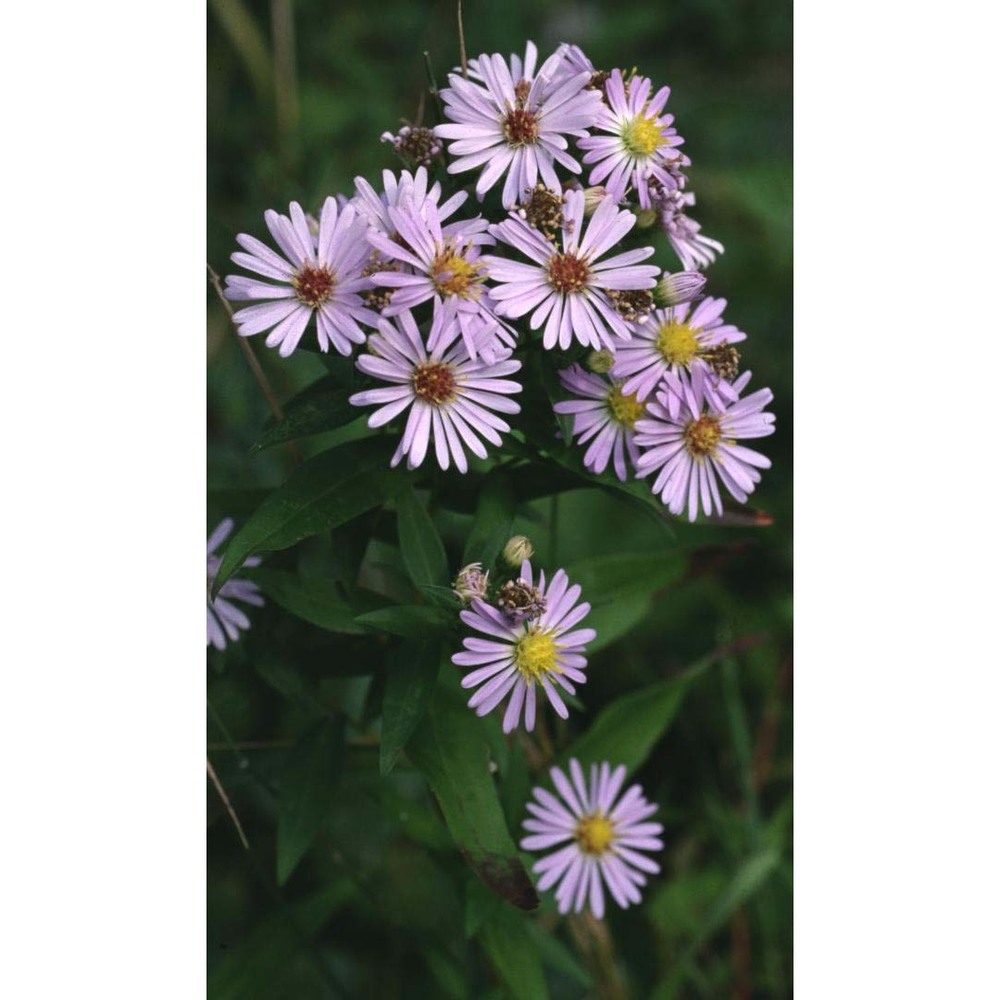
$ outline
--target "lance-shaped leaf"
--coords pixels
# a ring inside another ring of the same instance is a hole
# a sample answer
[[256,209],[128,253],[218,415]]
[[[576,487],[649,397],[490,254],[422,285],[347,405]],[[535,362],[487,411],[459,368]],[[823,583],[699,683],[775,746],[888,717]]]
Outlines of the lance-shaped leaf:
[[443,585],[447,579],[447,559],[442,541],[428,513],[410,485],[401,490],[396,500],[398,529],[401,551],[410,578],[418,587],[424,585]]
[[506,907],[501,907],[484,924],[478,932],[478,940],[500,979],[511,997],[535,1000],[547,1000],[549,994],[539,953],[528,930],[528,921]]
[[423,715],[430,695],[434,688],[441,657],[441,649],[437,643],[403,643],[387,657],[385,690],[382,701],[382,723],[379,762],[380,772],[384,775],[389,773]]
[[259,451],[287,441],[339,429],[360,416],[361,412],[347,401],[351,391],[349,386],[345,387],[334,376],[325,376],[304,389],[284,406],[284,420],[269,419],[252,450]]
[[213,586],[213,594],[253,554],[287,548],[308,537],[338,526],[383,503],[405,483],[404,477],[385,468],[389,447],[387,442],[357,442],[327,451],[303,463],[288,480],[268,497],[232,538],[227,548]]
[[487,477],[480,497],[472,527],[468,534],[462,563],[481,562],[486,571],[491,567],[511,533],[516,509],[516,498],[509,480],[504,473],[494,470]]
[[591,763],[610,762],[613,767],[623,763],[631,773],[647,759],[652,749],[670,727],[690,686],[717,658],[717,654],[711,654],[677,676],[629,693],[617,699],[601,711],[585,733],[559,759],[563,765],[572,757],[577,758],[585,767]]
[[266,596],[292,614],[316,626],[333,632],[349,634],[363,634],[367,630],[354,619],[359,610],[348,603],[335,583],[324,578],[304,577],[289,572],[258,569],[251,574]]
[[440,608],[421,605],[394,605],[358,615],[355,622],[369,630],[381,631],[408,639],[425,640],[434,633],[443,633],[454,628],[458,621],[457,613]]
[[670,551],[650,554],[617,554],[597,557],[579,562],[566,569],[571,581],[580,584],[584,598],[591,603],[592,608],[584,624],[597,630],[597,638],[587,646],[590,653],[604,648],[625,634],[642,620],[649,611],[657,591],[680,579],[687,564],[687,558],[681,553]]
[[279,796],[277,823],[277,882],[284,884],[318,834],[331,807],[339,774],[343,751],[343,720],[324,719],[306,732],[293,749],[283,771]]
[[424,716],[407,745],[407,755],[427,780],[439,804],[449,831],[473,871],[493,891],[519,908],[528,910],[537,908],[539,901],[531,880],[520,859],[507,827],[489,765],[489,755],[483,722],[466,706],[461,692],[440,684],[434,691]]

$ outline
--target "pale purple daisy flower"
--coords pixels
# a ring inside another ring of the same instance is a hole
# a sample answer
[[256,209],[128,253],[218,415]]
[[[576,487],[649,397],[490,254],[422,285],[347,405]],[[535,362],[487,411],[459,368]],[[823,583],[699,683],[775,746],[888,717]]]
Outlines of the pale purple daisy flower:
[[634,329],[632,340],[618,348],[612,375],[624,381],[623,391],[644,400],[655,390],[667,372],[700,368],[713,373],[717,377],[708,386],[718,386],[718,390],[725,398],[729,388],[723,381],[735,379],[740,355],[731,345],[746,340],[746,334],[734,325],[724,323],[722,316],[728,301],[723,298],[706,297],[696,305],[686,303],[654,311],[647,321]]
[[584,466],[595,474],[601,474],[611,461],[618,479],[624,482],[628,476],[626,453],[634,469],[639,453],[633,438],[636,421],[645,413],[645,407],[635,396],[624,393],[621,381],[588,372],[577,364],[559,372],[559,378],[565,388],[576,395],[584,398],[557,402],[553,408],[557,413],[573,415],[573,433],[581,446],[590,442],[583,459]]
[[540,877],[536,888],[541,892],[556,886],[555,895],[559,913],[580,912],[587,906],[595,918],[602,919],[605,909],[605,886],[616,903],[624,909],[641,901],[641,888],[647,884],[646,874],[658,874],[661,866],[641,852],[662,851],[662,824],[648,821],[659,806],[646,800],[640,785],[634,785],[618,797],[627,773],[624,764],[613,769],[607,761],[591,764],[589,786],[578,759],[569,760],[569,776],[556,766],[549,773],[559,797],[537,785],[527,806],[531,816],[522,823],[529,834],[519,844],[527,852],[559,848],[534,864],[532,871]]
[[350,355],[354,344],[364,343],[366,335],[358,323],[374,326],[379,316],[364,305],[360,294],[373,287],[371,281],[362,274],[370,252],[366,234],[369,224],[349,205],[340,209],[335,198],[328,197],[323,206],[316,236],[310,230],[307,218],[298,202],[290,203],[290,218],[268,209],[264,219],[284,258],[247,233],[238,235],[236,240],[247,252],[233,253],[231,260],[240,266],[281,283],[277,285],[241,276],[227,276],[225,296],[234,301],[265,299],[277,300],[242,308],[232,316],[242,337],[271,330],[266,341],[267,347],[279,347],[280,356],[287,357],[295,350],[314,312],[317,318],[317,333],[320,351],[327,352],[331,343],[341,355]]
[[[397,236],[397,231],[389,213],[389,209],[404,206],[409,207],[419,215],[424,216],[430,205],[435,209],[438,222],[442,223],[459,209],[468,198],[468,192],[458,192],[440,205],[441,187],[439,182],[430,185],[427,170],[422,165],[412,174],[406,170],[401,171],[399,177],[387,169],[382,172],[383,191],[380,195],[365,178],[360,176],[355,178],[357,195],[354,203],[358,213],[365,217],[373,229],[393,241]],[[469,229],[469,220],[459,220],[441,229],[444,236]]]
[[657,193],[654,205],[659,214],[661,226],[686,270],[704,269],[715,261],[716,255],[725,252],[722,244],[701,234],[701,225],[686,215],[686,209],[695,203],[694,193],[677,190],[665,191]]
[[[360,355],[355,363],[360,370],[392,385],[353,394],[348,401],[355,406],[380,405],[367,421],[370,427],[381,427],[409,408],[404,434],[390,464],[396,466],[405,454],[409,470],[421,465],[432,441],[439,466],[447,471],[452,460],[462,474],[468,470],[465,448],[481,459],[488,455],[481,438],[498,447],[502,444],[500,434],[510,432],[510,427],[497,413],[514,414],[520,411],[519,405],[507,396],[521,392],[521,385],[504,377],[518,371],[522,364],[506,355],[492,362],[470,358],[461,340],[437,335],[439,346],[431,350],[425,347],[412,313],[406,312],[395,318],[395,325],[383,319],[378,322],[379,332],[368,339],[369,353]],[[436,334],[435,326],[442,321],[440,315],[432,323],[431,336]]]
[[[427,346],[432,350],[447,346],[450,341],[439,342],[438,336],[462,337],[467,351],[472,359],[484,353],[489,361],[504,347],[512,346],[515,339],[510,329],[497,318],[486,280],[489,275],[480,248],[495,242],[487,232],[488,222],[484,219],[461,220],[449,227],[442,228],[440,210],[426,198],[419,208],[410,202],[385,207],[388,217],[397,234],[397,239],[391,239],[376,229],[370,230],[368,237],[373,247],[389,260],[404,266],[402,271],[383,270],[373,274],[372,279],[378,285],[395,289],[382,314],[389,317],[408,311],[428,300],[433,300],[435,320]],[[450,199],[443,207],[447,209],[455,199]]]
[[[535,79],[538,60],[538,49],[533,41],[527,40],[524,58],[515,53],[510,55],[508,66],[510,76],[515,86],[522,81],[530,84]],[[538,75],[543,75],[552,78],[561,66],[563,59],[563,52],[558,51],[549,57],[538,71]],[[469,58],[467,65],[468,78],[482,84],[486,81],[479,67],[480,57]],[[461,72],[461,67],[457,67],[452,71],[457,77]]]
[[[554,80],[542,71],[533,80],[512,78],[511,69],[499,54],[482,54],[475,63],[483,85],[450,73],[450,87],[440,91],[450,123],[436,126],[435,134],[450,141],[449,152],[454,159],[448,166],[449,174],[483,168],[475,187],[480,201],[506,172],[502,201],[505,208],[511,208],[522,194],[534,187],[539,177],[553,190],[561,187],[553,164],[557,162],[572,173],[580,173],[581,165],[567,153],[567,136],[584,137],[602,107],[599,93],[584,89],[590,74],[582,73]],[[553,56],[542,69],[554,68],[561,59]]]
[[571,694],[576,693],[574,683],[586,683],[584,645],[597,637],[594,628],[575,628],[590,611],[589,603],[577,603],[581,593],[580,585],[570,585],[564,569],[557,570],[547,587],[543,571],[535,587],[530,561],[522,562],[519,582],[535,592],[534,601],[545,609],[535,618],[520,620],[480,600],[473,600],[470,609],[459,613],[463,623],[492,638],[467,637],[463,640],[464,650],[451,657],[456,665],[477,668],[464,676],[461,683],[464,688],[478,688],[467,704],[483,717],[511,695],[503,718],[503,732],[510,732],[518,726],[523,708],[525,729],[530,732],[534,729],[536,714],[536,690],[540,684],[559,717],[566,718],[569,711],[556,689],[557,684]]
[[708,373],[702,368],[695,368],[689,373],[668,373],[664,380],[664,387],[648,405],[648,416],[636,423],[636,442],[643,450],[636,465],[641,477],[658,470],[652,488],[673,514],[680,515],[686,507],[689,520],[694,522],[700,510],[709,516],[723,512],[717,480],[721,479],[728,492],[743,504],[760,480],[758,469],[770,468],[769,458],[736,443],[740,439],[766,437],[774,432],[774,415],[761,411],[774,398],[770,389],[761,389],[742,399],[738,398],[750,379],[750,371],[743,373],[731,387],[736,401],[722,401],[711,390]]
[[579,46],[571,43],[561,43],[554,54],[561,59],[559,70],[568,74],[585,72],[593,75],[598,72],[593,63]]
[[[256,584],[251,581],[232,577],[222,586],[214,600],[210,594],[222,560],[220,556],[214,554],[216,549],[229,537],[234,527],[233,518],[225,518],[212,532],[207,543],[207,642],[220,651],[226,648],[227,641],[236,641],[239,637],[240,630],[249,630],[250,622],[244,612],[232,602],[237,600],[249,605],[263,606],[265,602]],[[254,556],[246,559],[242,566],[253,567],[260,565],[261,557]]]
[[534,262],[530,264],[487,255],[484,259],[496,284],[491,292],[498,315],[515,319],[532,311],[529,326],[535,331],[544,323],[543,347],[569,347],[574,338],[587,347],[614,349],[614,337],[626,340],[631,336],[630,327],[609,298],[608,292],[653,289],[660,267],[638,263],[655,253],[652,247],[636,248],[597,262],[610,249],[618,244],[636,223],[634,213],[619,210],[613,199],[604,199],[584,227],[584,192],[570,191],[566,193],[560,239],[550,242],[522,218],[514,216],[489,229],[494,236],[528,256]]
[[678,183],[668,164],[679,155],[675,148],[684,142],[672,125],[673,115],[662,113],[670,93],[670,87],[663,87],[650,99],[651,83],[649,78],[636,76],[624,81],[621,70],[614,69],[604,87],[607,103],[594,125],[595,130],[612,133],[604,136],[594,135],[580,139],[579,147],[588,151],[582,160],[586,164],[596,164],[589,177],[590,185],[602,183],[614,197],[620,200],[631,185],[637,190],[641,208],[651,208],[650,182],[671,189]]

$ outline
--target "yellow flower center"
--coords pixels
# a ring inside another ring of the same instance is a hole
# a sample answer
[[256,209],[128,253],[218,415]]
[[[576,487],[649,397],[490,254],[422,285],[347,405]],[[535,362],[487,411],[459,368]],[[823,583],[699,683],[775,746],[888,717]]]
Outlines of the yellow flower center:
[[686,366],[697,356],[699,349],[696,331],[686,324],[671,321],[660,327],[656,339],[656,346],[666,361],[670,364]]
[[608,850],[614,837],[614,828],[612,822],[605,816],[598,814],[583,817],[579,820],[574,834],[578,845],[584,853],[592,855],[601,855]]
[[685,429],[683,436],[685,445],[689,453],[697,457],[712,454],[722,437],[722,430],[718,419],[708,415],[704,415],[689,423]]
[[662,145],[668,144],[668,140],[662,138],[662,127],[654,117],[639,116],[628,122],[622,130],[621,137],[626,150],[634,157],[648,157]]
[[607,404],[615,420],[629,429],[633,429],[637,420],[644,414],[645,408],[644,404],[638,401],[635,394],[626,395],[622,392],[621,385],[615,384],[607,395]]
[[516,644],[514,654],[516,665],[524,680],[529,684],[534,683],[547,674],[559,671],[556,659],[556,644],[550,632],[538,630],[530,630]]
[[480,286],[484,280],[483,266],[476,261],[467,260],[462,254],[461,250],[446,244],[439,251],[431,264],[431,277],[438,292],[445,296],[455,295],[464,299],[478,299],[481,290]]

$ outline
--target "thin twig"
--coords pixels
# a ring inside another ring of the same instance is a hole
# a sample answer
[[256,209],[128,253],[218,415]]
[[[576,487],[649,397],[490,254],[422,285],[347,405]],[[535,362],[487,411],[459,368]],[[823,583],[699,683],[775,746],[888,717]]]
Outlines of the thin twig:
[[[238,340],[250,367],[267,401],[276,420],[284,421],[284,414],[281,405],[267,377],[249,344],[245,338],[238,335],[237,331]],[[235,331],[236,327],[231,305],[225,297],[219,278],[209,264],[207,266],[211,281]]]
[[460,61],[463,77],[464,79],[468,80],[468,71],[463,19],[463,9],[462,0],[458,0],[457,5],[457,12],[458,30],[460,53]]
[[207,758],[207,770],[210,778],[225,806],[234,825],[241,841],[245,849],[249,850],[250,846],[237,815],[210,761]]
[[428,81],[429,91],[434,98],[438,113],[438,121],[443,120],[444,116],[443,108],[437,86],[429,53],[426,49],[423,54]]

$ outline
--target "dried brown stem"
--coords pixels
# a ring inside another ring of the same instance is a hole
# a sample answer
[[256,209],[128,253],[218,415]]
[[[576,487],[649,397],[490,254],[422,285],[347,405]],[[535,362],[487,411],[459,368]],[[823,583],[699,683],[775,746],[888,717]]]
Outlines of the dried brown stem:
[[250,846],[237,815],[226,792],[221,783],[210,761],[211,760],[207,760],[207,768],[208,774],[228,813],[236,829],[240,839],[245,849],[249,850]]
[[463,78],[468,80],[468,72],[463,20],[463,7],[462,0],[458,0],[457,5],[457,13],[458,31],[460,54],[460,62]]

